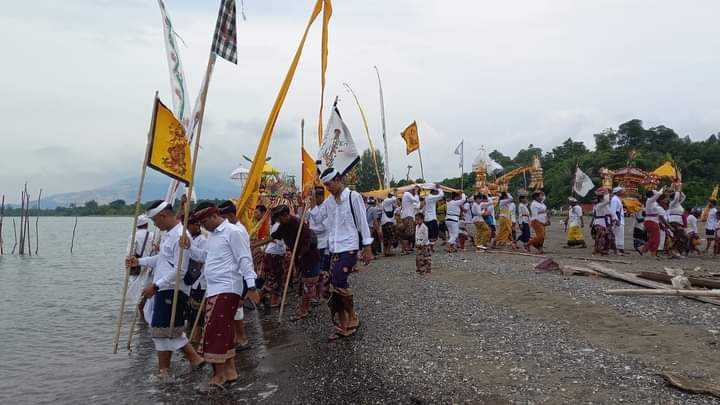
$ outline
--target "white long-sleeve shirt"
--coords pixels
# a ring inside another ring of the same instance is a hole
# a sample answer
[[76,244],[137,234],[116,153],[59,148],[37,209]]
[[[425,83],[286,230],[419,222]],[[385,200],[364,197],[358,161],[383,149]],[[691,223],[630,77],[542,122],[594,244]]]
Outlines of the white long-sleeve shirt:
[[[179,223],[167,232],[162,239],[158,254],[138,259],[139,266],[148,266],[153,268],[153,284],[157,285],[159,291],[167,290],[171,290],[175,288],[176,271],[176,264],[179,265],[180,273],[179,278],[180,281],[179,290],[188,295],[190,288],[182,281],[187,271],[190,257],[190,252],[186,250],[183,254],[183,261],[182,266],[178,264],[180,251],[181,250],[178,244],[183,227],[181,223]],[[189,233],[186,234],[190,237]]]
[[662,195],[660,192],[654,191],[651,197],[647,198],[645,206],[645,221],[659,223],[659,216],[665,214],[664,210],[657,202],[658,198]]
[[685,194],[681,192],[675,192],[672,201],[670,202],[668,210],[669,218],[669,222],[673,222],[683,224],[683,219],[684,209],[682,205],[686,198]]
[[708,215],[707,220],[705,224],[705,230],[708,231],[715,231],[717,228],[717,219],[716,215],[717,211],[717,208],[713,207],[708,211]]
[[624,208],[622,203],[622,199],[617,195],[613,195],[611,199],[609,208],[611,217],[613,221],[619,221],[620,225],[625,225],[624,212]]
[[464,204],[467,196],[463,193],[460,199],[448,201],[446,205],[446,220],[448,219],[456,221],[459,221],[462,212],[462,208]]
[[[320,207],[324,225],[328,232],[328,245],[331,253],[339,253],[358,250],[359,245],[358,232],[362,235],[362,244],[365,246],[372,244],[373,239],[370,234],[369,226],[367,222],[365,206],[359,193],[355,192],[351,192],[349,188],[345,188],[340,195],[340,202],[336,200],[335,196],[331,196],[326,199]],[[354,211],[354,220],[351,212]],[[352,204],[352,211],[349,205]]]
[[593,225],[597,225],[605,227],[609,226],[611,220],[616,219],[613,212],[611,212],[609,195],[605,194],[600,202],[596,203],[593,209]]
[[440,189],[438,194],[430,194],[425,197],[424,218],[426,222],[431,222],[429,221],[437,220],[437,202],[443,198],[444,198],[444,192]]
[[512,197],[508,192],[507,198],[499,200],[498,207],[499,213],[498,217],[512,218],[512,207],[513,201]]
[[323,222],[323,217],[320,206],[314,206],[308,213],[308,221],[310,229],[315,233],[318,242],[317,247],[320,250],[328,248],[328,239],[327,230]]
[[692,233],[696,234],[698,233],[697,222],[697,218],[693,215],[689,215],[687,218],[687,227],[686,229],[688,234]]
[[407,191],[403,193],[402,202],[401,218],[405,218],[409,217],[414,218],[416,211],[416,204],[419,203],[419,197]]
[[[248,288],[254,288],[256,275],[253,266],[252,254],[250,248],[249,235],[240,226],[234,225],[225,220],[208,234],[208,239],[205,245],[205,250],[192,249],[192,258],[205,263],[204,272],[207,285],[207,296],[211,297],[223,293],[233,293],[243,295],[243,278],[248,285]],[[252,273],[253,277],[244,277]]]
[[530,210],[531,218],[530,216],[531,221],[538,221],[544,224],[547,222],[547,217],[546,213],[547,209],[546,205],[544,203],[533,200],[530,205]]
[[511,220],[513,224],[517,223],[516,204],[511,200],[510,205],[509,203],[509,208],[511,215]]
[[576,206],[571,207],[568,213],[568,227],[571,226],[575,225],[576,226],[580,226],[581,224],[582,212],[582,208],[578,205],[574,205]]
[[522,224],[528,224],[530,220],[530,212],[527,206],[527,204],[523,203],[519,203],[518,206],[518,215],[519,223]]

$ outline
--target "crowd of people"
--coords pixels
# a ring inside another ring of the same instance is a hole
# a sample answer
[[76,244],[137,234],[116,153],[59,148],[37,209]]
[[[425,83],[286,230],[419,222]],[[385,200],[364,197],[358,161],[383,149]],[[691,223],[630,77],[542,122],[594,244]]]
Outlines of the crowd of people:
[[[138,277],[143,268],[151,270],[149,281],[143,288],[139,308],[150,327],[161,375],[168,375],[173,351],[182,351],[195,370],[212,363],[214,373],[204,390],[221,389],[238,379],[234,361],[236,351],[249,347],[244,324],[244,301],[272,310],[282,305],[288,283],[301,298],[291,321],[301,321],[320,303],[328,304],[333,328],[329,342],[354,335],[361,324],[349,279],[360,261],[367,263],[378,256],[415,255],[416,269],[419,274],[432,273],[432,254],[443,245],[449,254],[463,250],[511,249],[543,254],[546,228],[551,223],[543,191],[519,192],[517,200],[508,192],[502,192],[496,197],[482,193],[471,196],[434,187],[425,190],[415,187],[401,193],[395,189],[384,198],[367,198],[345,186],[340,173],[330,167],[320,175],[323,186],[315,188],[308,199],[293,207],[281,203],[271,208],[261,204],[254,209],[255,229],[248,230],[238,220],[233,202],[227,201],[217,206],[209,202],[198,203],[187,219],[187,232],[183,234],[184,208],[176,211],[166,201],[157,201],[139,218],[133,253],[125,261],[132,275]],[[716,201],[710,201],[704,235],[707,242],[703,252],[697,221],[702,211],[683,208],[685,196],[678,186],[669,191],[653,190],[647,192],[642,211],[634,215],[633,246],[641,254],[656,256],[664,250],[672,258],[707,252],[720,231]],[[624,247],[625,231],[624,188],[618,187],[611,190],[596,189],[590,222],[594,254],[626,254]],[[585,215],[577,199],[570,196],[567,215],[562,221],[568,248],[585,248]],[[154,235],[148,229],[150,220],[165,235],[156,247],[152,242]],[[173,306],[177,309],[171,326]],[[712,252],[720,254],[716,243]]]

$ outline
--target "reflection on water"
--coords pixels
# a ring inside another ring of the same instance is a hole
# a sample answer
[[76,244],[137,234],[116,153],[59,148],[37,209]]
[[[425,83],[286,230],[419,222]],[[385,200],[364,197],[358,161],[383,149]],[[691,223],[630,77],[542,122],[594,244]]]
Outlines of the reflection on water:
[[[79,403],[89,401],[100,403],[135,403],[140,401],[194,403],[203,396],[195,393],[195,388],[209,377],[209,368],[191,374],[189,364],[182,355],[174,354],[173,369],[177,382],[172,384],[158,384],[149,377],[156,371],[157,364],[151,341],[143,324],[137,326],[131,354],[126,352],[125,346],[132,313],[128,307],[117,356],[112,354],[114,326],[124,275],[123,261],[131,218],[80,218],[75,242],[74,255],[70,255],[69,248],[74,218],[40,218],[40,236],[39,257],[0,256],[0,403]],[[278,389],[278,384],[266,376],[274,374],[272,348],[296,345],[287,331],[276,324],[270,316],[260,318],[253,312],[246,312],[247,326],[253,349],[240,353],[237,360],[242,379],[225,394],[229,403],[242,398],[252,402],[264,399],[274,403],[278,397],[270,399]],[[4,229],[5,248],[12,248],[12,229]]]

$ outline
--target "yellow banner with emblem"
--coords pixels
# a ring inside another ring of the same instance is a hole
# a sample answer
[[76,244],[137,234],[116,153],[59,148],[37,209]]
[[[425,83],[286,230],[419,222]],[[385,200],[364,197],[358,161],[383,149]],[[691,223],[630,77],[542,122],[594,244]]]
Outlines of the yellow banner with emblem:
[[156,96],[154,109],[149,152],[146,165],[187,185],[190,181],[191,175],[191,156],[189,144],[182,125],[165,105]]
[[406,154],[409,154],[419,149],[420,145],[419,144],[419,140],[417,126],[415,121],[407,127],[401,134],[402,138],[406,141]]

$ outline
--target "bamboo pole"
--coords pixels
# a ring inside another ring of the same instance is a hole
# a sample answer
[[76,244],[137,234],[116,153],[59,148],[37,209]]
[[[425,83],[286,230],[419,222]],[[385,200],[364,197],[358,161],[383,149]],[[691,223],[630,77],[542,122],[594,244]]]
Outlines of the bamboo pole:
[[190,338],[191,342],[193,338],[202,313],[204,312],[204,309],[206,302],[207,295],[204,295],[202,299],[198,309],[198,313],[197,313],[191,329]]
[[70,250],[71,255],[72,255],[74,246],[74,240],[76,232],[76,229],[78,221],[78,216],[76,215],[72,234]]
[[418,153],[420,164],[421,171],[421,175],[423,182],[424,182],[428,181],[425,179],[423,166],[423,162],[421,152],[421,148],[418,144]]
[[28,252],[28,256],[32,256],[31,238],[30,231],[30,195],[28,191],[27,192],[27,185],[25,192],[26,202],[25,222],[26,230],[26,236]]
[[4,211],[5,203],[4,205],[5,197],[3,193],[2,197],[2,201],[0,205],[0,255],[4,255],[4,251],[3,244],[4,246],[2,227],[3,229]]
[[16,227],[15,218],[12,219],[13,223],[14,239],[14,244],[11,253],[11,255],[13,255],[18,244],[18,241]]
[[281,322],[284,309],[285,302],[290,279],[294,267],[295,257],[300,238],[309,204],[305,204],[305,205],[298,229],[298,232],[296,236],[291,258],[284,285],[283,295],[282,296],[278,319],[278,322]]
[[383,189],[385,188],[383,179],[380,175],[379,169],[377,161],[376,152],[369,129],[366,116],[364,111],[355,92],[353,90],[348,83],[344,82],[342,83],[355,99],[357,107],[360,112],[364,127],[368,140],[374,168],[378,182],[379,189]]
[[24,238],[24,232],[25,228],[24,223],[24,209],[25,199],[24,192],[25,191],[21,190],[21,199],[20,222],[20,233],[19,238],[18,255],[24,255],[24,245],[25,247]]
[[700,290],[678,289],[611,289],[604,292],[610,295],[616,295],[637,296],[641,295],[646,296],[669,296],[692,297],[720,297],[720,290]]
[[389,157],[388,152],[386,132],[386,125],[384,103],[383,90],[378,67],[374,66],[377,75],[379,88],[380,104],[381,113],[382,131],[383,131],[382,135],[384,146],[384,154],[385,162],[384,160],[385,174],[385,183],[389,188],[390,178]]
[[[195,174],[198,157],[203,122],[207,95],[210,79],[215,61],[215,55],[211,50],[206,69],[204,85],[201,95],[201,103],[198,115],[197,133],[194,138],[195,142],[191,165],[190,181],[186,190],[186,203],[184,207],[184,212],[183,225],[181,237],[187,235],[187,226],[189,218],[189,208],[191,203],[192,191],[194,186]],[[174,326],[176,316],[178,296],[179,294],[180,272],[183,266],[183,258],[185,249],[180,249],[178,260],[176,266],[175,282],[170,321],[168,329],[168,337],[171,337]]]
[[[150,142],[154,119],[157,111],[157,102],[158,92],[156,91],[153,101],[153,110],[151,124],[147,135],[145,155],[142,161],[140,179],[136,200],[131,237],[128,256],[132,255],[134,252],[137,227],[137,218],[139,214],[141,206],[141,201],[148,159],[151,145]],[[116,354],[119,342],[119,338],[121,329],[127,294],[130,271],[130,266],[125,266],[124,284],[120,307],[119,308],[115,334],[113,344],[113,354]],[[73,238],[75,232],[73,230]],[[76,223],[77,225],[77,216]],[[72,244],[71,251],[72,253]]]
[[[36,240],[35,253],[36,257],[38,255],[39,243],[39,229],[38,225],[39,221],[40,205],[40,201],[42,193],[42,189],[40,189],[38,197],[35,226],[36,234]],[[1,230],[1,219],[0,221],[0,232]],[[0,239],[0,243],[1,245],[1,241]]]

